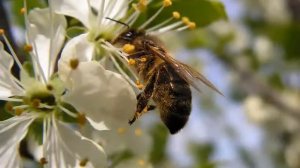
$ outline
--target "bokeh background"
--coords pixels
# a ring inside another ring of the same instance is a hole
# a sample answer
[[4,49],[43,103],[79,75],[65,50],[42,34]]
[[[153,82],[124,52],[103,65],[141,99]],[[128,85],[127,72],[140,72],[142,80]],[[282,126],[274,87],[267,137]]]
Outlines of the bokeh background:
[[[201,94],[193,91],[193,108],[188,125],[176,135],[170,135],[161,122],[156,112],[145,114],[141,119],[145,130],[149,131],[153,140],[153,145],[150,155],[150,159],[154,167],[169,168],[273,168],[300,168],[300,0],[222,0],[229,19],[217,21],[192,31],[181,32],[177,34],[169,33],[162,37],[172,54],[178,59],[192,66],[203,74],[223,92],[224,96],[219,95],[211,91],[205,91]],[[18,13],[22,5],[19,0],[0,0],[0,27],[10,31],[9,37],[17,52],[23,52],[20,48],[24,42],[22,23],[23,17]],[[38,0],[32,0],[29,6],[40,6],[42,2]],[[191,11],[198,11],[199,17],[205,19],[196,5]]]

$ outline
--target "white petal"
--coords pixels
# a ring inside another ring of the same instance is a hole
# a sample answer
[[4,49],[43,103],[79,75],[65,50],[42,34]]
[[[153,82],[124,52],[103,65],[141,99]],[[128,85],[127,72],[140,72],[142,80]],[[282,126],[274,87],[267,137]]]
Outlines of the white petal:
[[28,18],[29,22],[28,35],[29,42],[33,43],[32,45],[34,49],[33,53],[37,54],[39,61],[46,79],[48,79],[52,72],[55,67],[55,63],[57,58],[58,53],[59,53],[64,42],[65,36],[65,29],[67,25],[64,17],[60,15],[49,12],[51,11],[47,8],[43,9],[35,9],[30,11]]
[[91,16],[89,7],[88,2],[88,0],[53,0],[52,2],[54,11],[59,14],[61,14],[73,17],[77,19],[83,23],[86,27],[90,28],[90,21],[89,19],[93,16]]
[[87,118],[87,119],[92,126],[94,128],[98,130],[109,130],[109,128],[103,123],[105,122],[96,122],[92,120],[89,118]]
[[14,117],[7,120],[3,121],[0,122],[0,140],[1,138],[0,145],[0,159],[1,167],[9,168],[11,167],[12,168],[21,167],[21,162],[19,154],[19,145],[20,141],[24,138],[27,133],[28,129],[28,126],[33,122],[34,118],[35,117],[21,116],[17,116],[19,117]]
[[106,70],[97,62],[83,62],[79,64],[78,68],[71,73],[69,77],[72,82],[72,86],[68,88],[69,92],[64,96],[64,100],[72,105],[79,111],[85,113],[87,117],[97,123],[104,121],[106,126],[109,128],[116,128],[121,127],[127,125],[130,118],[134,114],[136,106],[136,100],[134,91],[124,78],[119,74]]
[[54,128],[52,133],[54,136],[53,143],[49,145],[54,145],[56,149],[52,155],[57,155],[61,157],[54,157],[50,160],[53,168],[54,165],[58,165],[64,167],[68,167],[72,168],[76,167],[80,160],[88,159],[89,163],[93,165],[95,168],[102,167],[106,167],[107,165],[106,160],[107,162],[106,156],[103,150],[103,148],[91,140],[87,138],[82,136],[79,132],[75,131],[64,124],[59,122],[54,121],[56,128]]
[[[102,17],[98,19],[102,20],[101,25],[101,26],[106,25],[111,25],[116,24],[116,23],[104,18],[107,17],[118,20],[124,17],[125,16],[128,9],[128,0],[108,0],[104,1],[104,7],[102,7],[103,3],[103,1],[101,0],[90,0],[91,5],[98,13],[98,15],[101,15],[101,10],[102,12]],[[102,10],[103,8],[103,12]]]
[[102,131],[93,131],[92,135],[94,140],[96,140],[100,142],[107,153],[109,155],[120,152],[126,150],[131,152],[135,155],[137,156],[148,155],[150,152],[152,143],[151,141],[151,137],[145,132],[140,128],[138,122],[131,126],[129,126],[123,127],[116,130]]
[[62,81],[66,83],[66,85],[69,85],[68,77],[71,71],[72,71],[69,65],[71,59],[78,59],[80,62],[91,61],[92,57],[93,57],[94,45],[87,40],[88,36],[88,34],[82,34],[73,38],[67,43],[62,52],[61,57],[59,60],[58,67],[58,72]]
[[117,166],[116,164],[115,168],[153,168],[153,167],[149,161],[146,160],[148,160],[147,157],[139,156],[137,157],[136,157],[120,162]]
[[22,95],[23,91],[22,90],[12,79],[12,74],[10,74],[10,71],[13,65],[13,59],[11,55],[5,51],[3,45],[1,41],[0,43],[0,97],[5,98],[7,98],[14,95]]

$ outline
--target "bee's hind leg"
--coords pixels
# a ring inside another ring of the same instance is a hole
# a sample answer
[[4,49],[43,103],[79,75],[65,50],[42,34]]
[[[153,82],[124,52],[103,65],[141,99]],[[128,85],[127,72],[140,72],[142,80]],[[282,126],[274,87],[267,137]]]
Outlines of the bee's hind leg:
[[144,89],[137,97],[137,109],[132,119],[129,120],[129,123],[130,125],[134,123],[142,114],[146,112],[154,109],[156,107],[152,105],[147,105],[153,93],[154,86],[156,81],[156,74],[153,74],[150,78],[146,85]]

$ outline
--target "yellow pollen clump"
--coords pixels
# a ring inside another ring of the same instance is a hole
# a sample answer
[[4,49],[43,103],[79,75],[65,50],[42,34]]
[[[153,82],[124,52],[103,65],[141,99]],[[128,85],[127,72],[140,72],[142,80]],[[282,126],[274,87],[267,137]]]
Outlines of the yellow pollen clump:
[[31,104],[34,108],[38,108],[40,105],[41,101],[38,99],[33,99],[31,103]]
[[120,134],[122,134],[126,132],[126,129],[122,127],[121,127],[117,129],[117,132]]
[[15,111],[15,115],[20,116],[24,111],[24,110],[20,108],[16,108]]
[[168,7],[172,5],[172,1],[170,0],[164,0],[163,2],[163,6],[166,7]]
[[131,44],[125,44],[122,48],[122,49],[125,53],[130,54],[130,53],[134,52],[135,48],[135,46]]
[[137,62],[133,59],[129,59],[128,62],[129,65],[135,65],[136,63]]
[[194,22],[190,22],[186,25],[190,28],[188,29],[195,29],[196,27],[196,23]]
[[4,35],[5,32],[4,29],[0,29],[0,35]]
[[143,90],[144,85],[138,80],[137,79],[136,84],[137,88],[141,90],[142,88]]
[[82,160],[81,160],[79,164],[81,167],[85,167],[87,165],[88,159],[84,159]]
[[134,132],[136,136],[141,136],[142,134],[142,130],[139,128],[135,129],[135,132]]
[[83,126],[86,122],[86,118],[84,114],[83,113],[79,113],[77,117],[77,121],[79,124],[79,125]]
[[138,160],[139,167],[140,166],[144,166],[145,165],[145,161],[142,159]]
[[142,62],[146,62],[147,60],[147,58],[143,57],[139,60]]
[[12,103],[8,102],[5,104],[5,108],[8,112],[12,112],[13,111],[13,107]]
[[187,25],[188,23],[189,25],[190,21],[188,17],[182,17],[182,22]]
[[76,58],[74,58],[70,60],[69,65],[71,68],[72,69],[74,70],[77,69],[77,68],[79,64],[79,60]]
[[23,51],[30,52],[34,49],[33,48],[32,45],[28,44],[26,44],[23,49],[25,50]]
[[181,16],[179,12],[178,11],[174,11],[172,14],[175,19],[179,19]]
[[39,162],[40,162],[40,164],[44,165],[48,163],[48,162],[45,157],[42,157]]
[[20,14],[24,14],[26,11],[26,7],[25,9],[24,7],[20,9]]

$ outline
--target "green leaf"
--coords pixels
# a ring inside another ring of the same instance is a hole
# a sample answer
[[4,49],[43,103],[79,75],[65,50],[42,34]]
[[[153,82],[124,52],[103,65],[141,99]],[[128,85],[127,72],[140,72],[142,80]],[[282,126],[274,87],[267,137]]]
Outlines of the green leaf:
[[[171,17],[173,11],[178,11],[183,16],[184,16],[188,17],[191,21],[195,22],[198,27],[202,27],[207,25],[215,21],[223,19],[227,20],[227,15],[224,6],[222,2],[218,0],[173,0],[173,2],[171,6],[164,9],[162,13],[157,18],[154,22],[155,23],[160,23],[167,19]],[[161,1],[157,2],[159,3],[152,3],[152,4],[147,11],[147,14],[148,18],[152,16],[158,9],[161,5]]]

